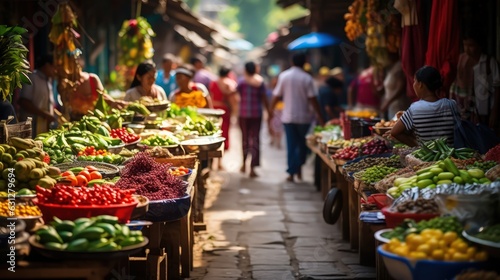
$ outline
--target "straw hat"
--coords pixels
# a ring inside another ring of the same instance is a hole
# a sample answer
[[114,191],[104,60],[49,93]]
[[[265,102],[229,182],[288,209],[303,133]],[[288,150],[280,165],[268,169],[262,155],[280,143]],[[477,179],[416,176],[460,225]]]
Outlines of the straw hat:
[[341,74],[343,74],[343,71],[341,67],[337,67],[333,68],[333,69],[329,71],[329,73],[331,76],[335,76]]

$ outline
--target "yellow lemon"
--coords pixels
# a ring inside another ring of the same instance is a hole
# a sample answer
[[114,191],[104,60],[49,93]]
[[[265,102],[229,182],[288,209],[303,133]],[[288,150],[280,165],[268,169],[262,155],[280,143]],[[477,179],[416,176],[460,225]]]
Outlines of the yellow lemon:
[[413,242],[414,238],[418,235],[414,233],[409,233],[411,234],[407,235],[405,240],[407,241],[405,242]]
[[395,254],[400,256],[407,257],[409,253],[409,248],[406,246],[401,246],[397,248],[394,251]]
[[447,244],[450,244],[458,238],[458,236],[456,232],[449,231],[449,232],[444,233],[443,238],[443,240],[445,240]]
[[416,235],[412,238],[411,242],[408,242],[411,247],[415,247],[415,249],[419,245],[424,243],[424,239],[422,235]]
[[444,256],[444,260],[446,261],[450,261],[451,259],[451,255],[449,253],[445,253]]
[[427,244],[422,244],[417,247],[417,252],[422,252],[426,254],[426,255],[430,255],[430,254],[432,251],[429,245]]
[[456,250],[452,248],[449,248],[447,251],[447,253],[451,256],[456,253]]
[[467,251],[466,253],[468,257],[468,259],[474,259],[475,255],[476,255],[477,251],[476,247],[469,247],[468,249],[467,247]]
[[433,238],[429,239],[428,239],[425,244],[427,244],[430,248],[432,250],[438,249],[439,247],[439,241],[437,239]]
[[431,236],[433,235],[433,230],[431,229],[425,229],[421,231],[420,235],[424,237]]
[[461,245],[466,243],[462,240],[460,239],[456,239],[458,240],[453,241],[450,246],[450,247],[455,249],[458,250],[459,248],[463,248],[463,245]]
[[409,257],[415,259],[426,259],[427,257],[427,255],[426,254],[422,252],[418,252],[414,251],[409,253]]
[[443,235],[443,231],[439,229],[434,229],[432,233],[435,238],[437,239],[441,239]]
[[456,261],[467,261],[468,259],[467,255],[459,252],[457,252],[453,254],[451,260]]
[[457,244],[456,247],[455,249],[459,252],[462,253],[467,253],[468,245],[464,242]]
[[438,249],[433,251],[432,252],[431,257],[433,258],[431,259],[438,260],[444,260],[445,258],[445,254],[443,250],[442,249]]
[[439,246],[439,248],[443,249],[447,249],[448,247],[448,246],[445,240],[441,239],[443,240],[439,240],[438,242]]

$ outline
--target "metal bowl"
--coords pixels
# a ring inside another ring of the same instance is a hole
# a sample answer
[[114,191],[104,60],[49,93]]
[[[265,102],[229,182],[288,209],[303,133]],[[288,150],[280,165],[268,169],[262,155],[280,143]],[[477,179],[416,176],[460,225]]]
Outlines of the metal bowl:
[[145,125],[143,124],[129,124],[128,123],[127,128],[129,128],[133,130],[135,134],[139,134],[143,132],[145,128]]
[[109,152],[114,154],[118,154],[122,151],[125,146],[125,143],[122,143],[122,144],[115,146],[109,146],[108,149]]
[[180,144],[183,148],[190,152],[207,151],[213,151],[218,149],[223,144],[226,139],[223,137],[205,137],[201,138],[197,138],[183,141]]
[[166,103],[162,103],[151,105],[145,105],[145,106],[149,111],[154,112],[161,112],[166,110],[170,107],[170,103],[168,102],[164,102]]

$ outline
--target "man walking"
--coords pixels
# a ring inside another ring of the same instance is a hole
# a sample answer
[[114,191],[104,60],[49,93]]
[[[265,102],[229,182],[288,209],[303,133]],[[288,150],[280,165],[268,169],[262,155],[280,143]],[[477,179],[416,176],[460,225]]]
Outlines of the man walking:
[[281,120],[284,125],[287,143],[287,157],[288,167],[287,172],[289,176],[286,181],[294,181],[295,174],[300,181],[302,178],[301,167],[305,163],[307,150],[305,137],[314,118],[315,113],[319,124],[323,125],[324,121],[321,115],[319,105],[317,99],[317,90],[312,77],[302,69],[306,61],[306,56],[302,53],[292,55],[292,67],[279,75],[277,85],[273,92],[273,98],[271,104],[271,113],[278,101],[282,99],[284,103],[284,107]]

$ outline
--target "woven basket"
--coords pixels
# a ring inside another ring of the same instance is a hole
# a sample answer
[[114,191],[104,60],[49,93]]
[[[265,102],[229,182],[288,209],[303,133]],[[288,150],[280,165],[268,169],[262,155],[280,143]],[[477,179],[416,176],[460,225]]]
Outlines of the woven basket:
[[164,157],[154,158],[156,162],[163,163],[169,163],[176,167],[184,166],[184,167],[192,169],[194,168],[196,163],[197,157],[196,155],[190,155],[192,154],[188,155],[182,155],[170,157]]
[[8,143],[11,137],[17,137],[25,139],[32,139],[32,119],[28,117],[25,122],[14,124],[7,124],[11,119],[4,121],[0,122],[0,144]]

